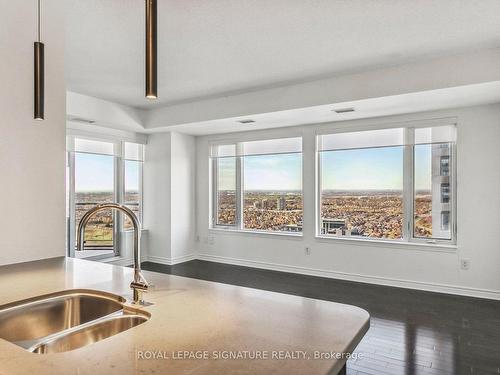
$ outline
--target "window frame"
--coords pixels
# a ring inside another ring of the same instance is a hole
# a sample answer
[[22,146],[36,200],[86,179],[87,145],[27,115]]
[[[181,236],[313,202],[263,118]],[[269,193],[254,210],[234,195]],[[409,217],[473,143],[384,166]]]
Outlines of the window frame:
[[[210,162],[209,174],[211,182],[210,185],[210,198],[211,202],[210,207],[209,229],[231,232],[237,232],[257,234],[286,236],[303,237],[303,230],[299,232],[276,231],[266,230],[248,229],[244,228],[243,218],[244,212],[244,193],[243,189],[244,185],[244,156],[235,155],[235,180],[236,212],[234,225],[222,224],[217,224],[218,212],[218,158],[209,156],[209,164]],[[300,153],[301,157],[301,174],[300,178],[302,186],[303,221],[304,223],[304,188],[303,184],[304,168],[304,139],[301,133],[292,133],[285,137],[281,136],[269,137],[261,137],[245,139],[214,142],[209,142],[209,153],[215,147],[223,145],[233,145],[238,149],[240,144],[247,142],[258,141],[274,140],[292,138],[301,138],[302,150]],[[276,155],[281,153],[271,154],[267,155]]]
[[[455,246],[457,242],[457,227],[456,170],[457,158],[456,154],[457,142],[449,142],[451,147],[449,161],[449,187],[450,198],[449,202],[450,208],[449,220],[451,239],[415,237],[414,232],[415,218],[414,183],[415,163],[414,165],[415,129],[450,125],[457,126],[456,122],[435,123],[422,122],[418,124],[401,124],[396,123],[392,126],[361,128],[357,129],[349,128],[336,129],[315,133],[315,163],[316,167],[315,192],[316,197],[315,218],[315,237],[323,239],[338,241],[356,241],[377,243],[427,245],[436,245]],[[321,136],[325,135],[388,129],[391,128],[403,128],[405,144],[403,148],[403,210],[402,239],[397,239],[335,236],[321,233],[322,181],[322,174],[320,143]]]

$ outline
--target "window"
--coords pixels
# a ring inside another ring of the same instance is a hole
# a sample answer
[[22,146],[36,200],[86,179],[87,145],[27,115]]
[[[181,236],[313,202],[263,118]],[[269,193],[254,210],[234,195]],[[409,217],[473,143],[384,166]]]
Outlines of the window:
[[215,160],[217,193],[216,200],[216,225],[233,226],[237,224],[236,220],[237,212],[236,171],[236,157],[223,157]]
[[432,128],[419,128],[414,130],[415,144],[413,148],[414,170],[414,229],[413,234],[415,238],[421,238],[445,240],[452,240],[450,224],[452,205],[450,205],[452,196],[452,173],[454,134],[455,129],[452,125]]
[[303,216],[302,183],[302,138],[290,138],[256,141],[222,145],[216,145],[212,147],[213,188],[213,226],[252,231],[301,233]]
[[[75,232],[79,223],[85,212],[96,205],[104,203],[110,203],[115,201],[114,160],[114,156],[76,152],[74,156],[75,180],[75,211],[76,215],[75,226]],[[104,250],[108,249],[112,251],[114,239],[113,229],[114,223],[112,210],[105,210],[97,213],[89,222],[86,228],[85,237],[85,245],[88,250],[92,248]]]
[[126,204],[141,220],[142,214],[142,169],[144,146],[134,143],[89,139],[72,136],[68,136],[68,174],[67,178],[68,226],[68,251],[71,256],[85,257],[92,256],[106,256],[119,254],[119,228],[126,230],[133,228],[128,218],[124,219],[114,211],[106,210],[96,213],[87,225],[85,233],[85,251],[76,253],[75,248],[78,225],[83,215],[91,208],[98,204],[114,202],[120,202]]
[[321,136],[320,143],[319,161],[321,181],[320,234],[344,237],[359,237],[389,239],[401,239],[403,235],[403,171],[404,149],[402,145],[403,137],[403,129],[391,129],[389,130],[336,134]]
[[[75,239],[77,235],[76,231],[80,221],[86,211],[98,204],[114,202],[116,200],[114,147],[113,143],[76,138],[75,142],[75,152],[73,153],[74,179],[75,223],[74,225]],[[85,249],[89,250],[96,250],[98,255],[114,254],[114,213],[110,210],[104,210],[97,213],[88,223],[85,233]]]
[[319,185],[319,226],[316,233],[325,236],[408,241],[435,240],[449,241],[454,239],[451,230],[454,210],[453,199],[453,154],[456,130],[454,126],[441,126],[429,128],[397,128],[322,135],[318,137]]
[[[124,142],[124,159],[123,163],[124,171],[123,185],[124,185],[123,203],[134,212],[141,222],[142,220],[142,174],[144,155],[144,146],[140,144]],[[123,224],[123,230],[133,230],[133,225],[129,218],[126,216]]]

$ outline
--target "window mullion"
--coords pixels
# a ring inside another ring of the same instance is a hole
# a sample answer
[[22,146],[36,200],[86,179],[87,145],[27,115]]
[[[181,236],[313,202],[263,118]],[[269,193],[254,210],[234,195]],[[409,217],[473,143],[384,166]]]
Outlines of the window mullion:
[[403,220],[404,218],[403,227],[403,239],[409,242],[412,238],[413,229],[414,205],[413,201],[414,191],[414,156],[413,152],[414,134],[414,128],[405,128],[405,137],[403,175]]
[[218,199],[218,159],[216,158],[211,159],[212,167],[212,213],[211,218],[212,224],[212,228],[216,227],[218,223],[218,204],[219,206]]
[[75,180],[75,153],[72,151],[68,152],[69,174],[69,213],[68,252],[69,257],[75,257],[76,230],[76,208],[75,201],[76,203]]
[[244,187],[243,179],[244,177],[242,172],[243,168],[243,163],[244,161],[242,156],[236,157],[236,207],[237,213],[236,224],[238,229],[243,229],[243,185]]
[[[114,194],[116,202],[122,204],[124,203],[124,160],[121,153],[114,157],[115,166],[114,181],[115,179],[114,187],[115,191]],[[113,228],[114,236],[113,241],[114,247],[114,251],[116,256],[120,255],[122,242],[121,234],[124,228],[124,217],[118,212],[114,210],[113,213],[114,224]]]

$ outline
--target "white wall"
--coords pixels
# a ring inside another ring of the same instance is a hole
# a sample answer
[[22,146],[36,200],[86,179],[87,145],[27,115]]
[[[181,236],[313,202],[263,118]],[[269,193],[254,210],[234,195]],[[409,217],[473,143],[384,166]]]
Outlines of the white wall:
[[144,227],[148,233],[148,259],[156,262],[169,264],[191,259],[194,253],[195,219],[195,162],[196,158],[195,147],[195,137],[177,133],[160,133],[149,135],[144,166]]
[[65,255],[65,249],[65,102],[64,57],[64,29],[63,8],[58,0],[47,0],[43,2],[42,37],[45,44],[45,121],[33,121],[33,43],[36,37],[36,2],[0,0],[0,26],[0,115],[0,195],[2,199],[0,222],[0,264],[6,264]]
[[[200,237],[198,245],[199,258],[209,260],[296,272],[331,277],[494,298],[500,299],[500,249],[497,230],[500,226],[500,149],[497,144],[500,139],[500,104],[484,106],[343,122],[324,125],[313,125],[291,128],[215,136],[198,137],[197,142],[197,232]],[[316,239],[314,235],[315,208],[315,133],[320,129],[340,127],[376,127],[386,123],[440,118],[449,116],[456,117],[458,122],[457,162],[458,174],[457,199],[458,210],[457,214],[458,228],[457,249],[436,249],[429,246],[390,245],[342,240]],[[297,133],[304,136],[303,172],[304,190],[304,233],[302,238],[273,235],[222,232],[208,229],[209,197],[208,142],[215,139],[241,139],[258,136],[290,136]],[[461,257],[471,259],[470,270],[460,270]],[[311,247],[311,255],[305,255],[304,246]]]
[[170,246],[171,230],[171,157],[171,133],[161,133],[152,135],[148,138],[148,143],[145,154],[143,186],[144,195],[143,202],[144,218],[143,225],[148,231],[148,256],[153,257],[170,257],[171,250]]
[[194,244],[196,220],[195,219],[195,170],[196,156],[195,145],[196,147],[195,137],[178,133],[171,133],[171,216],[171,257],[174,261],[191,256],[194,252]]

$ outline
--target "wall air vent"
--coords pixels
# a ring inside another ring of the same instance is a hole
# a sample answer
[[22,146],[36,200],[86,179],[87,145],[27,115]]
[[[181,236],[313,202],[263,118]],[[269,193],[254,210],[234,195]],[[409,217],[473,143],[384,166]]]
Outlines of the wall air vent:
[[349,108],[343,108],[337,109],[333,109],[333,111],[340,114],[343,113],[354,112],[355,110],[355,109],[351,107]]
[[84,118],[78,117],[68,117],[68,119],[69,121],[82,123],[89,124],[93,124],[97,121]]
[[256,123],[255,122],[255,121],[251,119],[246,119],[242,120],[237,121],[242,124]]

